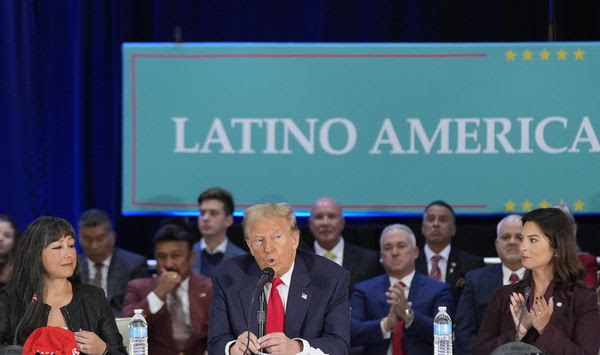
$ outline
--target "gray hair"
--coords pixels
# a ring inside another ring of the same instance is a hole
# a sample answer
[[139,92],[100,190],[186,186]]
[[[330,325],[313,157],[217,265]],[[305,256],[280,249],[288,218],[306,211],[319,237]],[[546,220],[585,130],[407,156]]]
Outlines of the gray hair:
[[501,228],[505,223],[516,222],[521,222],[521,220],[522,216],[517,214],[512,214],[505,216],[503,219],[498,222],[497,227],[497,240],[500,236],[500,232]]
[[412,246],[416,246],[416,239],[414,234],[410,227],[407,226],[402,224],[393,224],[385,227],[381,233],[380,238],[380,248],[382,247],[385,236],[390,232],[397,230],[404,231],[408,234],[410,242],[411,242]]

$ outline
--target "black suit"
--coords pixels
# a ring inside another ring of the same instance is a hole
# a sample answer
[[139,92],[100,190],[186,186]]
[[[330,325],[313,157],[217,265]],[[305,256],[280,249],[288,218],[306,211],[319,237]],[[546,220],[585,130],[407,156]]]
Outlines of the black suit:
[[[111,306],[115,316],[120,315],[123,305],[124,298],[127,291],[127,284],[130,280],[139,278],[150,277],[148,270],[146,258],[141,255],[115,247],[113,253],[107,274],[107,285],[106,296]],[[83,283],[90,283],[89,276],[88,263],[84,255],[80,255],[78,259],[80,267],[82,279]]]
[[[486,266],[482,257],[470,254],[452,246],[450,250],[446,271],[446,283],[448,283],[452,289],[455,305],[457,304],[464,285],[464,279],[466,272]],[[420,253],[416,261],[416,271],[428,275],[427,262],[423,248],[421,248]]]
[[[379,260],[379,254],[372,250],[364,248],[351,244],[344,240],[343,258],[342,265],[343,268],[350,272],[349,296],[351,295],[355,284],[361,281],[372,278],[384,273],[383,268]],[[314,251],[314,243],[312,243],[309,250]]]

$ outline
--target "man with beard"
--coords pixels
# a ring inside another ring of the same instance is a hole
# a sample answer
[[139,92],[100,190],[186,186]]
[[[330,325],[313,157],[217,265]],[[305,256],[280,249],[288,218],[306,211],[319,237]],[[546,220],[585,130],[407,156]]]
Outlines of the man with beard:
[[195,255],[192,250],[192,240],[188,231],[183,227],[172,224],[167,224],[160,228],[153,240],[159,275],[155,277],[133,280],[129,282],[123,312],[123,316],[132,316],[135,309],[143,309],[148,325],[148,349],[150,354],[160,354],[169,355],[173,354],[199,355],[205,353],[208,333],[208,325],[212,292],[212,281],[207,277],[192,271],[192,265]]
[[309,227],[315,239],[314,244],[311,249],[318,255],[323,256],[335,262],[350,272],[351,277],[349,288],[350,293],[351,293],[355,283],[375,276],[383,273],[378,254],[374,251],[356,246],[346,242],[342,237],[342,233],[345,223],[341,207],[335,199],[327,197],[323,197],[318,199],[313,203],[309,220]]
[[456,227],[455,214],[453,209],[447,202],[437,200],[431,203],[425,208],[422,225],[421,232],[425,238],[426,244],[420,254],[416,262],[416,271],[427,275],[435,280],[448,283],[452,289],[454,298],[456,304],[460,298],[460,294],[464,285],[464,274],[469,271],[475,269],[485,266],[484,262],[482,257],[473,255],[465,252],[456,247],[451,245],[451,240],[456,232]]
[[455,321],[456,345],[456,354],[470,354],[473,343],[477,334],[487,307],[496,289],[502,285],[514,284],[523,278],[526,269],[522,266],[519,250],[521,243],[521,236],[522,227],[521,216],[513,214],[503,218],[497,225],[497,237],[495,243],[497,253],[501,261],[501,264],[492,265],[468,272],[465,278],[465,286],[458,305]]

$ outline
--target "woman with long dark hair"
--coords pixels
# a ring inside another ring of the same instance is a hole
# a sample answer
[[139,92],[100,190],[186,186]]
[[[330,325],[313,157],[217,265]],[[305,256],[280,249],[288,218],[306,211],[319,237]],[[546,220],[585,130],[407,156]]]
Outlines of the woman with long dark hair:
[[53,217],[40,217],[31,223],[23,235],[17,247],[12,280],[0,292],[0,344],[11,344],[16,336],[17,344],[22,345],[30,334],[37,328],[47,326],[55,326],[64,328],[74,332],[75,338],[82,353],[91,354],[126,354],[125,350],[108,302],[102,289],[79,282],[77,277],[78,271],[73,227],[64,219]]
[[9,216],[0,214],[0,288],[7,284],[11,277],[16,245],[19,238],[19,234],[15,223]]
[[[487,309],[472,354],[489,354],[498,346],[516,340],[534,345],[545,353],[558,354],[597,354],[600,347],[600,315],[594,291],[583,286],[582,280],[585,273],[576,255],[576,243],[573,229],[566,215],[560,209],[554,208],[533,210],[523,216],[522,242],[520,250],[523,266],[530,271],[529,276],[514,285],[509,285],[498,288]],[[528,299],[523,295],[529,293]]]

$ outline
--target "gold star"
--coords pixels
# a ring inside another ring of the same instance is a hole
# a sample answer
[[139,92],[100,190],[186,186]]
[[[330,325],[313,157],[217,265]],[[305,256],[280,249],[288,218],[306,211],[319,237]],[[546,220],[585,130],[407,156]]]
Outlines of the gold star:
[[505,57],[507,61],[514,61],[516,56],[516,53],[512,50],[507,50],[509,51],[505,52]]
[[528,200],[526,200],[522,205],[523,211],[527,212],[531,210],[532,210],[533,206],[532,202],[531,202]]
[[540,53],[539,51],[540,58],[542,61],[546,61],[549,60],[550,53],[547,49],[543,49]]
[[510,200],[504,204],[506,211],[514,211],[516,206],[512,200]]
[[548,208],[550,205],[548,201],[544,199],[539,205],[540,208]]
[[574,53],[576,61],[577,60],[583,60],[584,58],[585,52],[580,48],[578,48]]
[[558,60],[565,60],[567,59],[568,51],[567,53],[564,49],[560,49],[562,50],[556,52],[556,53]]
[[524,60],[527,61],[531,61],[533,56],[533,53],[528,49],[524,51],[523,50],[522,55]]
[[580,199],[579,199],[573,203],[573,204],[575,211],[579,211],[583,210],[584,206],[584,202]]

